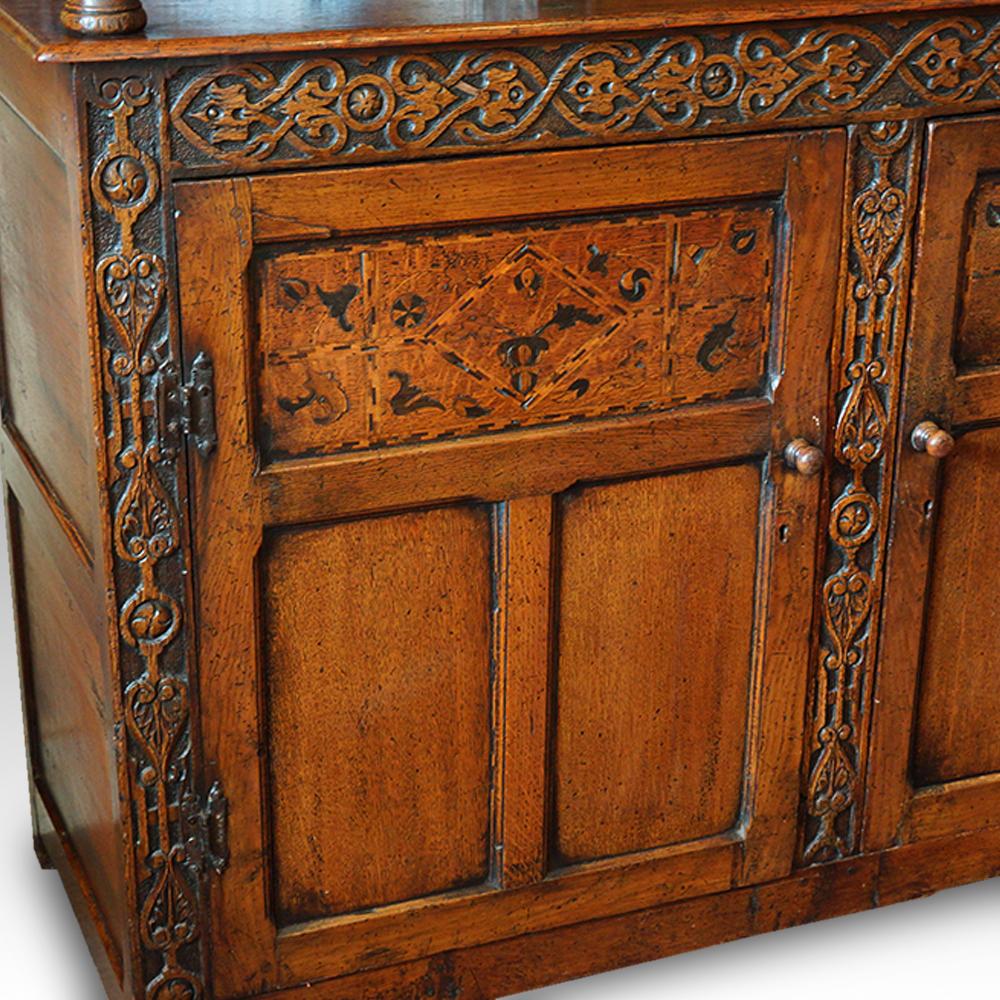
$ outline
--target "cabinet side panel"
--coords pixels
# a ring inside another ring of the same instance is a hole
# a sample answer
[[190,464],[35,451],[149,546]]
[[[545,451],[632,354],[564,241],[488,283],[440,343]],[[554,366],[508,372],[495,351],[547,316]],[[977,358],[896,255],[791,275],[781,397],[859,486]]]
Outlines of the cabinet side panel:
[[694,840],[731,829],[739,819],[748,715],[757,530],[761,485],[760,467],[747,464],[591,487],[564,499],[561,525],[555,765],[555,864],[616,855]]
[[66,834],[88,883],[84,890],[98,902],[102,938],[113,953],[108,956],[119,975],[122,963],[119,943],[125,939],[124,890],[116,803],[117,791],[112,702],[100,647],[103,619],[93,583],[59,526],[37,495],[25,494],[21,483],[23,497],[9,490],[7,499],[18,613],[19,644],[24,674],[34,780],[55,829]]
[[81,258],[82,247],[74,189],[78,183],[55,153],[0,98],[0,302],[5,376],[3,390],[5,427],[70,538],[85,555],[92,553],[98,502],[89,351],[85,329],[86,307]]
[[1000,493],[1000,428],[971,431],[960,440],[955,460],[946,464],[939,503],[939,519],[929,593],[927,629],[914,749],[914,777],[918,785],[929,785],[1000,771],[1000,654],[1000,608],[993,596],[1000,593],[1000,528],[996,515],[997,497]]

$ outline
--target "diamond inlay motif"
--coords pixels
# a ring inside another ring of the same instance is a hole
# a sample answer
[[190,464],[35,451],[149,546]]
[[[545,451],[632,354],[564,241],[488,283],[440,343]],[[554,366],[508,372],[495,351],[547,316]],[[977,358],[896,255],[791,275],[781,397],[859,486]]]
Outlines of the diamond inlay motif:
[[489,380],[498,393],[516,400],[525,409],[546,396],[586,363],[597,345],[621,331],[628,312],[549,254],[529,244],[522,245],[428,328],[426,338],[446,349],[444,359],[473,376]]
[[266,255],[259,261],[259,423],[264,460],[274,461],[500,431],[506,429],[647,411],[699,400],[756,394],[763,385],[771,333],[776,231],[775,207],[753,205],[564,222],[320,245]]

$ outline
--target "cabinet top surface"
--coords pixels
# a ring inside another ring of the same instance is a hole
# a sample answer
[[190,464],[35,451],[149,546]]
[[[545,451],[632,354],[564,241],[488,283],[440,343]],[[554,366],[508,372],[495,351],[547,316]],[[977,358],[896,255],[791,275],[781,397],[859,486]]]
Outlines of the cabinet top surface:
[[145,32],[131,36],[86,40],[67,33],[59,23],[60,0],[0,0],[0,27],[41,61],[82,62],[349,48],[405,46],[606,32],[651,31],[689,26],[809,18],[871,15],[996,7],[997,0],[831,0],[730,0],[721,6],[702,0],[351,0],[216,0],[144,0],[150,23]]

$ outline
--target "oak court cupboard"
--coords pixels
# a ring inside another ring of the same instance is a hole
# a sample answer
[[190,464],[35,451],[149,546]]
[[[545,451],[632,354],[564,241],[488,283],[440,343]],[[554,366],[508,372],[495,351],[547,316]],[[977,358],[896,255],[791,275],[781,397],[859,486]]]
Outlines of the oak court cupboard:
[[0,291],[3,357],[2,442],[37,854],[60,873],[112,999],[491,998],[724,940],[882,905],[1000,873],[1000,524],[1000,7],[909,0],[457,2],[241,5],[117,0],[0,0]]

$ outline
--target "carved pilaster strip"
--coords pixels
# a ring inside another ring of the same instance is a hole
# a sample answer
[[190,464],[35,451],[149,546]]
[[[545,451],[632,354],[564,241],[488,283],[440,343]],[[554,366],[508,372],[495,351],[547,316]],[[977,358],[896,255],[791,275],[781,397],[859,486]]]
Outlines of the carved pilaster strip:
[[841,859],[857,852],[865,769],[892,465],[891,431],[897,413],[910,267],[912,227],[916,208],[921,131],[918,123],[888,122],[855,127],[851,133],[851,188],[845,223],[846,260],[842,338],[834,357],[840,383],[837,395],[826,576],[821,595],[821,640],[813,696],[813,720],[808,734],[805,835],[801,860],[807,865]]
[[137,933],[135,978],[144,985],[147,1000],[198,1000],[206,995],[203,961],[203,860],[198,841],[199,808],[194,786],[183,539],[183,478],[177,452],[164,432],[169,416],[159,411],[164,394],[157,391],[161,378],[177,375],[176,345],[171,337],[160,159],[162,99],[158,81],[132,76],[81,79],[90,162],[90,206],[93,285],[99,322],[104,437],[116,612],[117,653],[124,730],[120,738],[125,759]]
[[720,30],[693,30],[656,36],[522,44],[503,49],[475,48],[380,54],[341,54],[233,65],[183,66],[169,79],[171,154],[176,168],[208,172],[258,171],[262,168],[411,158],[490,150],[543,148],[920,116],[929,108],[939,112],[1000,107],[1000,11],[987,11],[980,15],[925,16],[742,26]]

